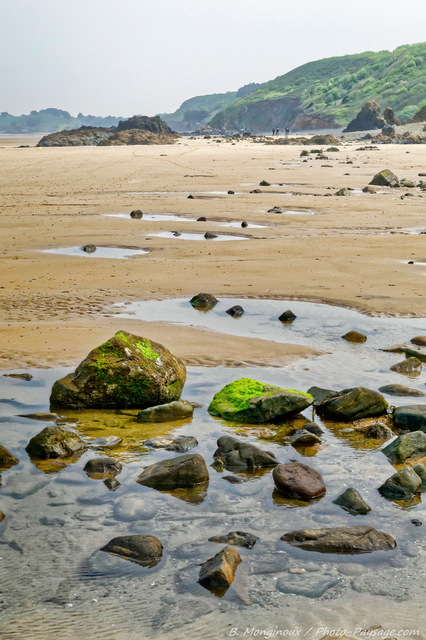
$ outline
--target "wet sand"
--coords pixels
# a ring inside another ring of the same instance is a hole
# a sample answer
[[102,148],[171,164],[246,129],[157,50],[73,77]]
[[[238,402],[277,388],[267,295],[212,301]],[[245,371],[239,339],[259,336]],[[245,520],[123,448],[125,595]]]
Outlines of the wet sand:
[[[406,263],[426,261],[426,236],[407,231],[426,228],[426,193],[416,189],[395,189],[373,195],[356,192],[347,197],[333,196],[340,187],[364,188],[379,169],[390,168],[399,177],[419,182],[418,174],[426,171],[423,145],[382,145],[378,150],[358,151],[359,143],[351,142],[325,160],[299,158],[302,147],[268,146],[251,142],[232,143],[182,139],[174,146],[94,148],[14,148],[19,144],[35,144],[36,138],[1,138],[0,143],[0,225],[2,240],[0,255],[0,360],[2,368],[77,364],[91,348],[121,328],[139,333],[164,343],[189,364],[279,364],[295,357],[313,355],[315,351],[307,347],[222,335],[196,327],[179,327],[167,324],[141,323],[135,320],[111,317],[111,306],[117,302],[188,296],[207,290],[219,297],[260,297],[322,301],[352,307],[371,314],[426,316],[425,265]],[[124,260],[56,255],[41,251],[49,249],[87,245],[148,249],[148,254]],[[250,237],[250,241],[204,242],[155,236],[162,231],[233,233]],[[205,216],[208,222],[129,220],[102,214],[127,213],[136,208],[148,213],[171,213],[194,218]],[[219,226],[225,220],[266,224],[266,228],[230,229]],[[314,210],[318,215],[291,215],[267,213],[273,207]],[[250,193],[262,179],[272,183],[259,194]],[[409,191],[413,196],[400,198]]]

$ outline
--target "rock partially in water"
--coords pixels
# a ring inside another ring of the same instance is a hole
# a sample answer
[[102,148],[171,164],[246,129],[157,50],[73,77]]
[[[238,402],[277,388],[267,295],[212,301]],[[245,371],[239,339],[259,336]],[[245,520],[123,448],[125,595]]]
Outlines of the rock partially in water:
[[407,396],[418,397],[425,396],[426,394],[420,390],[407,387],[403,385],[397,384],[389,384],[391,385],[386,385],[379,388],[379,392],[395,396],[402,396],[400,397]]
[[309,394],[294,390],[285,389],[270,385],[247,378],[243,378],[227,385],[215,395],[208,408],[211,415],[238,422],[259,424],[271,422],[299,412],[312,405],[313,399]]
[[108,436],[97,438],[91,441],[90,444],[91,447],[100,448],[113,448],[119,445],[122,441],[121,437],[110,435],[112,436]]
[[415,336],[409,341],[413,344],[419,346],[426,346],[426,336]]
[[387,440],[393,437],[395,435],[392,431],[386,424],[379,422],[375,422],[366,429],[365,434],[369,438],[381,440]]
[[324,431],[317,423],[313,422],[306,423],[308,424],[303,425],[303,429],[318,436],[319,436],[324,433]]
[[238,531],[234,531],[227,534],[214,536],[209,538],[209,542],[223,543],[229,545],[238,546],[250,549],[254,546],[256,542],[259,538],[252,534],[245,532]]
[[183,363],[168,350],[160,344],[121,330],[105,343],[91,351],[73,373],[54,383],[50,400],[53,406],[64,407],[75,409],[86,408],[144,408],[173,401],[179,399],[186,379],[186,369]]
[[38,420],[46,422],[51,421],[55,421],[60,419],[59,415],[55,413],[44,413],[42,412],[40,413],[20,414],[20,417],[23,417],[34,420]]
[[327,418],[342,421],[350,421],[363,418],[383,415],[387,411],[388,403],[380,393],[363,387],[355,387],[336,392],[336,394],[328,397],[317,405],[317,412]]
[[373,188],[375,187],[370,186],[366,186],[361,190],[365,193],[373,194],[377,193],[376,189]]
[[342,336],[342,340],[343,339],[349,342],[358,343],[363,343],[367,341],[367,336],[357,331],[352,330],[348,332]]
[[413,465],[413,469],[415,472],[420,478],[422,482],[422,488],[426,488],[426,465],[422,463],[418,463],[418,464]]
[[290,323],[294,321],[297,317],[291,310],[286,310],[280,315],[278,319],[282,322],[285,323]]
[[94,244],[88,244],[81,247],[81,250],[87,253],[92,253],[96,252],[97,248]]
[[71,430],[57,425],[47,427],[31,439],[26,448],[28,454],[35,457],[44,459],[71,456],[77,452],[85,449],[87,445],[83,439],[78,434]]
[[372,185],[380,186],[399,187],[399,181],[396,175],[392,171],[388,169],[384,169],[375,175],[369,184]]
[[218,234],[216,234],[213,232],[208,231],[208,232],[205,233],[204,236],[205,239],[213,239],[218,237]]
[[184,400],[177,400],[175,401],[146,408],[139,412],[137,416],[137,422],[150,423],[170,422],[184,419],[192,416],[194,410],[192,404]]
[[380,349],[385,352],[396,353],[401,353],[405,354],[406,358],[412,357],[416,358],[422,362],[426,362],[426,352],[419,347],[413,346],[406,344],[396,344],[386,348]]
[[422,431],[417,431],[413,432],[407,433],[399,437],[398,437],[385,447],[382,451],[385,454],[392,464],[401,463],[408,459],[418,459],[426,456],[426,433]]
[[227,314],[233,317],[240,317],[244,314],[244,310],[242,306],[238,305],[236,305],[226,310]]
[[326,493],[326,488],[323,480],[319,472],[309,466],[296,462],[292,462],[278,465],[273,471],[273,477],[275,486],[279,492],[290,498],[304,500],[311,500],[322,496]]
[[337,196],[349,196],[350,194],[350,193],[349,189],[345,188],[341,188],[334,194]]
[[128,536],[119,536],[112,539],[103,547],[99,550],[107,552],[146,567],[155,567],[160,561],[163,554],[163,546],[157,537],[150,535],[130,535]]
[[236,571],[241,559],[240,555],[235,547],[227,546],[212,558],[203,563],[201,566],[198,582],[207,589],[214,591],[218,590],[220,591],[227,590],[234,580]]
[[296,431],[291,438],[290,443],[295,448],[299,447],[303,447],[312,446],[321,443],[321,438],[317,435],[309,430],[303,428]]
[[137,482],[143,485],[160,490],[168,490],[178,488],[184,488],[193,487],[202,483],[208,482],[209,476],[207,468],[203,457],[198,454],[185,454],[175,458],[167,459],[146,467],[138,477]]
[[401,430],[414,431],[418,431],[420,430],[426,432],[426,405],[422,405],[408,405],[395,408],[392,415],[395,426]]
[[288,532],[280,538],[292,545],[306,550],[317,551],[323,553],[355,554],[368,553],[381,550],[393,550],[397,545],[395,539],[390,535],[368,526],[350,526],[346,527],[338,527],[318,529],[307,529]]
[[409,499],[418,493],[422,484],[422,480],[411,467],[406,467],[401,470],[389,478],[380,486],[378,490],[383,497],[396,500],[405,499]]
[[4,377],[9,377],[14,379],[18,379],[26,381],[30,381],[34,378],[33,377],[31,374],[27,373],[17,373],[13,374],[3,374]]
[[122,465],[119,461],[114,458],[108,457],[100,457],[88,460],[84,467],[84,471],[90,476],[96,476],[100,479],[104,479],[115,476],[121,472]]
[[315,386],[313,386],[308,389],[307,393],[311,395],[314,399],[314,405],[315,407],[322,403],[325,399],[338,393],[337,391],[329,389],[322,388]]
[[365,515],[371,511],[371,507],[366,503],[360,494],[356,489],[352,488],[348,488],[332,502],[340,506],[345,510],[354,515]]
[[107,487],[109,491],[116,491],[121,485],[121,484],[117,479],[113,477],[114,478],[108,478],[103,481],[105,486]]
[[408,357],[404,360],[390,367],[390,370],[394,371],[401,374],[410,376],[415,375],[419,375],[422,369],[422,364],[420,360],[416,357]]
[[186,452],[199,445],[195,437],[182,435],[170,435],[168,436],[161,436],[154,438],[148,439],[143,442],[144,445],[151,448],[163,448],[169,451]]
[[131,211],[130,216],[133,219],[140,219],[143,217],[143,213],[141,210],[137,209]]
[[191,298],[190,303],[196,309],[205,311],[210,310],[214,308],[218,302],[214,295],[207,293],[201,293],[196,295]]
[[0,445],[0,471],[4,471],[15,465],[19,463],[19,460],[10,452],[4,446]]
[[230,436],[221,436],[217,441],[218,448],[214,454],[215,459],[221,461],[228,467],[255,469],[262,467],[276,466],[279,463],[274,454],[263,450],[249,443],[238,440]]

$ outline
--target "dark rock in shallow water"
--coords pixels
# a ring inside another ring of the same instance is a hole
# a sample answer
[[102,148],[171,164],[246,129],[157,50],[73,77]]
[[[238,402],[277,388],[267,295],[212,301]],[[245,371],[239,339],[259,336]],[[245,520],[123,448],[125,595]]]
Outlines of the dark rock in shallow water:
[[186,452],[195,447],[198,446],[198,442],[195,437],[191,436],[179,435],[175,436],[171,435],[172,436],[161,436],[143,441],[144,446],[152,448],[163,448],[169,451]]
[[394,371],[401,374],[408,375],[419,375],[422,369],[422,363],[418,358],[414,357],[408,357],[404,360],[390,367],[390,370]]
[[263,450],[249,443],[240,441],[230,436],[221,436],[217,441],[218,448],[214,454],[216,460],[221,460],[223,464],[229,467],[244,468],[253,469],[261,467],[275,466],[279,463],[274,454]]
[[326,493],[326,488],[322,478],[318,471],[306,465],[296,462],[292,462],[278,465],[273,471],[273,477],[276,488],[281,493],[292,499],[311,500],[322,496]]
[[392,415],[395,426],[401,430],[416,431],[420,430],[426,432],[426,404],[422,405],[408,405],[395,408]]
[[361,343],[366,342],[367,338],[365,335],[357,331],[350,331],[341,337],[344,339],[349,342],[357,343]]
[[226,310],[227,314],[233,317],[240,317],[244,314],[244,310],[241,305],[236,305]]
[[137,479],[137,483],[160,490],[168,490],[183,487],[181,488],[193,487],[202,483],[208,482],[209,478],[208,471],[204,460],[202,456],[198,454],[185,454],[176,458],[164,460],[149,466],[144,469]]
[[426,434],[422,431],[414,431],[398,437],[385,447],[382,451],[390,461],[393,464],[401,463],[408,459],[416,459],[426,457]]
[[385,169],[375,175],[369,184],[372,185],[380,186],[399,187],[399,181],[395,174],[391,170]]
[[205,233],[204,236],[205,239],[214,239],[218,237],[218,234],[213,233],[215,232],[209,232],[209,231]]
[[412,344],[420,346],[426,346],[426,336],[417,336],[413,338],[410,341]]
[[285,323],[290,323],[294,321],[297,317],[291,310],[287,310],[280,315],[278,319],[282,322]]
[[362,387],[357,387],[346,389],[326,398],[316,406],[317,412],[327,418],[342,421],[349,421],[369,417],[373,417],[382,415],[387,411],[388,404],[381,394],[375,391]]
[[91,351],[74,372],[54,383],[50,400],[53,406],[76,409],[85,408],[144,408],[173,401],[179,399],[186,379],[186,369],[183,363],[168,350],[160,344],[121,330],[105,343]]
[[70,430],[60,426],[55,425],[47,427],[31,439],[26,448],[28,454],[37,458],[45,459],[70,456],[86,448],[86,443],[78,434]]
[[406,467],[401,470],[389,478],[380,486],[378,490],[383,497],[396,500],[405,499],[409,499],[418,493],[422,484],[422,480],[411,467]]
[[178,400],[168,403],[154,406],[140,411],[137,417],[137,422],[150,423],[171,422],[193,416],[193,407],[191,403],[183,400]]
[[201,293],[196,295],[190,300],[190,304],[195,308],[199,310],[209,310],[213,308],[219,302],[212,294],[206,293]]
[[31,374],[27,373],[19,373],[15,374],[3,374],[4,377],[8,377],[16,379],[20,379],[26,381],[30,381],[34,378],[33,377]]
[[122,464],[117,460],[113,458],[109,457],[101,457],[88,460],[83,470],[89,475],[100,475],[104,477],[101,479],[106,479],[107,476],[114,476],[121,472]]
[[96,246],[92,244],[88,244],[81,247],[81,250],[87,253],[92,253],[96,252]]
[[198,221],[206,222],[207,220],[208,219],[204,216],[200,216],[202,217],[197,218],[197,222]]
[[301,447],[312,446],[316,444],[321,443],[321,439],[319,436],[312,432],[303,428],[296,431],[291,438],[290,443],[294,448]]
[[209,538],[209,542],[214,542],[228,544],[230,545],[243,547],[251,549],[259,538],[252,534],[244,532],[238,531],[230,532],[227,534],[214,536]]
[[304,425],[303,424],[303,429],[309,432],[319,436],[324,433],[324,430],[318,425],[314,422],[311,422]]
[[243,228],[247,228],[248,226],[248,222],[244,221],[242,221],[241,226]]
[[198,582],[207,589],[212,590],[226,590],[233,582],[238,565],[242,560],[236,548],[227,546],[212,558],[203,563],[201,566]]
[[411,523],[415,525],[413,526],[422,526],[423,522],[418,519],[411,519]]
[[415,472],[420,478],[422,482],[422,488],[426,488],[426,465],[421,463],[420,463],[413,465],[413,469]]
[[369,438],[381,440],[387,440],[393,437],[395,435],[390,428],[386,425],[380,422],[375,422],[366,429],[365,434]]
[[19,463],[19,460],[3,446],[0,444],[0,471],[4,471],[15,465]]
[[108,478],[103,481],[105,486],[107,487],[109,491],[116,491],[121,485],[121,483],[115,478]]
[[99,550],[116,555],[146,567],[154,567],[160,562],[163,552],[163,547],[159,539],[151,535],[131,535],[127,536],[119,536],[114,538]]
[[395,396],[404,396],[421,397],[426,395],[426,393],[422,392],[421,390],[415,389],[410,388],[403,385],[397,384],[389,384],[391,385],[386,385],[379,388],[379,392]]
[[223,476],[222,479],[232,484],[241,484],[245,482],[246,481],[242,478],[238,476],[230,475],[232,476],[228,475],[227,476]]
[[371,511],[371,507],[366,503],[360,494],[357,490],[352,488],[348,488],[332,502],[340,506],[345,510],[354,515],[365,515]]
[[315,386],[313,386],[308,389],[307,393],[314,397],[314,406],[316,406],[327,398],[338,393],[337,391],[329,389],[322,388]]
[[227,385],[215,395],[208,408],[209,414],[219,416],[227,420],[245,423],[260,424],[274,421],[301,411],[312,404],[313,398],[308,394],[294,390],[284,389],[246,378],[242,378]]
[[297,531],[293,531],[283,535],[281,539],[294,546],[307,550],[329,553],[356,554],[367,553],[382,550],[391,550],[395,548],[397,544],[394,538],[388,534],[378,531],[370,526],[354,526],[352,527],[343,527],[316,529],[306,529]]
[[132,212],[131,210],[130,217],[133,219],[141,219],[143,216],[143,212],[140,210],[133,210]]

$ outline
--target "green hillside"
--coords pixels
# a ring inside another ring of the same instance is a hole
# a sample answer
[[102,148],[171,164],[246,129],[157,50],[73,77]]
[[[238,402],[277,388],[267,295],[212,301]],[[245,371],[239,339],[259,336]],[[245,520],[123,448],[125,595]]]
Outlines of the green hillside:
[[210,125],[231,130],[244,128],[254,131],[268,131],[273,127],[289,127],[293,130],[304,130],[346,126],[367,100],[373,99],[383,106],[391,106],[400,120],[407,120],[426,103],[426,43],[398,47],[395,51],[367,52],[359,54],[324,59],[305,64],[265,84],[259,89],[239,99],[211,119]]
[[14,116],[6,112],[0,113],[0,132],[9,133],[35,133],[44,132],[46,133],[74,129],[83,125],[108,127],[117,125],[121,118],[112,116],[101,117],[89,115],[85,116],[79,112],[78,117],[73,117],[69,112],[54,108],[48,108],[38,111],[33,111],[29,114],[24,114],[20,116]]

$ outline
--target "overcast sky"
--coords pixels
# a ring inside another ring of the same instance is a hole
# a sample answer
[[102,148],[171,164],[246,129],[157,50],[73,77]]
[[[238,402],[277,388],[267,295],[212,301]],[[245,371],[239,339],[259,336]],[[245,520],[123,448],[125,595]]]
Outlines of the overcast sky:
[[267,81],[311,60],[371,50],[393,49],[400,45],[426,41],[426,0],[356,0],[208,0],[0,0],[0,110],[18,114],[49,107],[63,108],[75,115],[80,111],[85,114],[129,116],[138,113],[150,115],[160,112],[172,112],[187,98],[197,95],[235,90],[246,83]]

